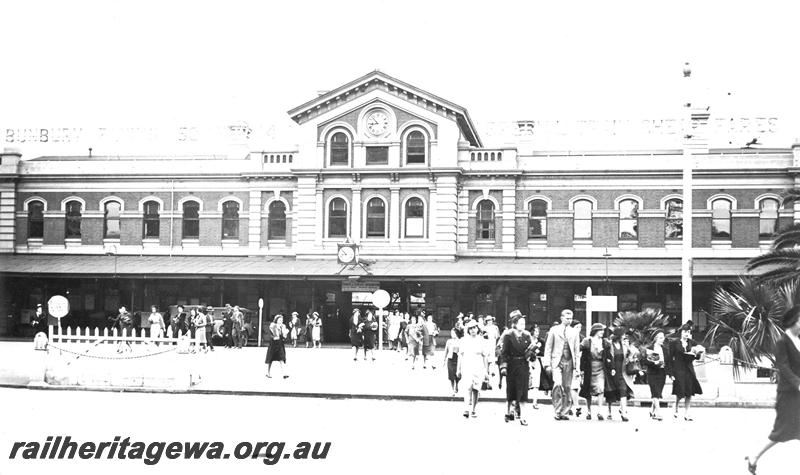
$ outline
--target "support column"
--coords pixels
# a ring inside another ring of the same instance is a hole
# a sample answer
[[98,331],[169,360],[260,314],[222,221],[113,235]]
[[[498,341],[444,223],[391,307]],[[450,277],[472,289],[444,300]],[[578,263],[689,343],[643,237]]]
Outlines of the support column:
[[261,205],[262,199],[260,190],[250,190],[249,195],[249,201],[248,214],[249,218],[248,225],[248,245],[251,250],[257,250],[260,248],[261,240],[262,209]]
[[503,252],[513,252],[515,247],[516,219],[516,200],[514,188],[504,188],[502,191],[502,200],[501,204],[502,210],[502,226],[501,230],[502,234],[501,238],[502,248]]
[[351,205],[352,209],[351,213],[350,232],[350,238],[354,243],[359,243],[361,238],[361,187],[354,187],[352,190],[352,201]]
[[389,234],[390,246],[394,247],[398,244],[400,225],[400,220],[402,219],[400,205],[399,187],[390,187],[389,214]]

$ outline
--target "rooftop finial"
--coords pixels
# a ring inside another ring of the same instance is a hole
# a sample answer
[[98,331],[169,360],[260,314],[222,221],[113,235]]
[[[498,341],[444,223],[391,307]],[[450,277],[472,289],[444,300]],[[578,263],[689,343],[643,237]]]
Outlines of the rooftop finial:
[[691,69],[689,62],[685,62],[683,70],[683,77],[687,78],[690,77],[692,72]]

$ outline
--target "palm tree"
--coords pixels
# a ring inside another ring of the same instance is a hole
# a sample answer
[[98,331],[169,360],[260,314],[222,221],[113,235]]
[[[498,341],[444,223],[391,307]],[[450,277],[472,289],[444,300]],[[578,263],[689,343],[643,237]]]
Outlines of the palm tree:
[[712,307],[713,315],[707,315],[711,323],[705,340],[716,346],[728,345],[732,350],[734,375],[738,378],[742,367],[757,367],[764,357],[774,363],[774,353],[775,345],[782,333],[780,322],[782,314],[794,305],[798,296],[797,281],[787,281],[777,284],[754,277],[741,277],[728,289],[719,287],[712,296]]
[[[749,261],[745,267],[748,272],[759,272],[758,279],[765,282],[771,282],[778,285],[794,280],[795,282],[800,276],[800,223],[796,223],[781,230],[776,234],[770,251]],[[800,199],[800,189],[792,189],[784,192],[783,207]]]
[[631,345],[640,346],[649,344],[657,331],[667,331],[667,326],[671,317],[662,314],[660,310],[655,310],[647,307],[643,312],[632,312],[630,311],[620,312],[613,322],[614,327],[622,328],[625,332],[630,334]]

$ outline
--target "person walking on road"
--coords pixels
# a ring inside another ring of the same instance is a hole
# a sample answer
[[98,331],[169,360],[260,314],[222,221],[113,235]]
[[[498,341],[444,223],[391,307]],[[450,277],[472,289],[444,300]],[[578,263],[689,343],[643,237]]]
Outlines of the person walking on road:
[[476,409],[482,385],[488,380],[488,366],[486,345],[484,339],[480,336],[477,322],[472,321],[465,327],[467,335],[460,341],[457,371],[457,377],[463,379],[464,401],[466,406],[463,414],[464,418],[477,417]]
[[507,412],[504,420],[508,422],[518,418],[521,425],[528,425],[527,421],[522,417],[524,405],[528,398],[528,392],[530,380],[530,373],[529,362],[534,346],[530,333],[525,330],[525,317],[518,315],[512,319],[512,330],[504,334],[502,346],[502,360],[506,366],[506,390]]
[[374,349],[376,345],[376,338],[378,329],[378,324],[373,315],[372,311],[368,310],[367,309],[365,322],[363,324],[363,338],[364,360],[368,360],[368,352],[372,362],[376,360],[374,353]]
[[290,376],[286,373],[286,353],[284,340],[288,337],[288,330],[283,322],[283,316],[279,314],[273,318],[273,322],[268,326],[271,334],[271,338],[265,361],[268,366],[266,377],[271,378],[271,372],[272,364],[276,361],[280,363],[284,380]]
[[460,378],[457,373],[458,367],[459,341],[463,335],[458,329],[451,329],[451,338],[446,343],[444,351],[444,359],[443,366],[447,368],[448,374],[448,378],[454,398],[458,393],[458,385]]
[[573,381],[573,374],[579,363],[579,335],[571,326],[573,312],[567,308],[561,311],[560,324],[551,328],[546,340],[545,347],[544,363],[546,372],[553,378],[553,384],[552,397],[556,420],[569,420],[566,414],[571,408],[572,404],[571,389]]
[[[588,337],[582,341],[580,348],[581,352],[580,363],[580,371],[582,375],[582,382],[579,396],[585,398],[587,402],[587,420],[592,420],[592,404],[593,398],[598,398],[597,407],[601,409],[603,395],[610,401],[614,400],[615,391],[613,387],[613,381],[611,373],[613,366],[613,360],[611,355],[610,344],[604,337],[606,327],[602,324],[596,323],[591,326]],[[597,420],[604,420],[603,415],[598,412]]]
[[198,353],[201,349],[205,352],[208,352],[207,340],[206,339],[207,336],[205,328],[207,321],[206,315],[202,312],[202,307],[195,309],[194,325],[195,329],[195,341]]
[[215,319],[213,314],[214,310],[212,306],[207,306],[205,314],[206,322],[206,326],[204,327],[206,332],[206,340],[207,346],[213,353],[214,349],[213,340],[214,333]]
[[150,325],[150,339],[162,338],[164,337],[165,327],[165,323],[162,314],[157,310],[157,306],[153,305],[151,307],[151,312],[148,318],[148,322]]
[[778,373],[778,380],[776,402],[775,406],[776,414],[773,430],[768,437],[768,441],[758,454],[751,458],[746,456],[749,472],[755,475],[759,459],[776,444],[793,440],[800,440],[800,306],[794,306],[782,316],[782,325],[785,331],[776,344],[775,352],[776,366]]
[[673,394],[675,398],[675,403],[673,417],[677,420],[680,399],[684,399],[684,420],[693,421],[689,414],[692,396],[703,394],[702,388],[696,376],[693,361],[701,358],[704,348],[691,339],[692,333],[692,322],[688,321],[680,327],[680,338],[671,342],[668,347],[668,353],[666,361],[666,372],[673,382]]
[[659,421],[663,420],[660,414],[660,405],[663,394],[662,394],[666,379],[665,362],[665,350],[664,348],[665,336],[663,331],[657,331],[654,337],[653,345],[645,350],[645,360],[647,378],[647,382],[650,389],[652,402],[651,404],[650,417],[655,420]]
[[423,330],[422,328],[424,324],[421,322],[419,317],[412,316],[406,330],[406,336],[408,344],[408,354],[412,361],[412,370],[416,369],[416,364],[417,358],[420,354],[423,343]]
[[240,309],[238,305],[234,307],[232,315],[232,331],[234,347],[241,350],[246,339],[245,335],[244,324],[244,316]]
[[349,330],[349,337],[353,351],[353,360],[357,361],[358,357],[358,353],[363,343],[363,324],[360,316],[360,312],[356,307],[353,311],[350,321]]
[[312,319],[311,331],[312,345],[313,348],[321,348],[322,322],[321,318],[317,312],[313,312]]

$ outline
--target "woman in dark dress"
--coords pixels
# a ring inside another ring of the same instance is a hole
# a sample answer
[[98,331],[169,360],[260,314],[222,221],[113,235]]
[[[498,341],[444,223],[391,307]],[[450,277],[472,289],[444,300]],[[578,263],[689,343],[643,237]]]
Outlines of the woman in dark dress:
[[[609,404],[618,400],[616,390],[613,385],[613,379],[611,372],[613,365],[610,342],[603,338],[606,328],[603,324],[596,323],[589,329],[589,337],[585,338],[580,345],[580,372],[582,376],[582,382],[578,396],[585,398],[587,402],[587,420],[592,420],[592,397],[604,396]],[[599,413],[596,418],[601,421],[605,418]],[[598,400],[598,407],[602,407],[602,402]]]
[[265,361],[268,366],[266,377],[271,379],[271,368],[273,362],[278,361],[280,364],[284,379],[289,377],[285,370],[286,355],[284,339],[288,336],[288,330],[283,323],[283,316],[279,314],[273,318],[273,322],[268,326],[271,334],[271,338]]
[[359,348],[362,346],[363,338],[363,324],[360,317],[360,312],[358,309],[354,309],[350,322],[349,329],[349,337],[354,353],[353,361],[357,361]]
[[[619,414],[623,422],[628,422],[627,411],[627,403],[628,399],[633,397],[633,391],[628,385],[625,379],[625,366],[631,351],[628,338],[622,328],[614,328],[610,344],[610,353],[612,364],[610,373],[613,383],[614,399],[620,402]],[[611,399],[607,400],[608,406],[608,420],[612,419]]]
[[512,319],[512,330],[504,334],[501,355],[507,369],[506,378],[506,388],[507,410],[505,418],[506,422],[513,420],[516,416],[511,408],[518,407],[516,415],[523,426],[527,425],[527,421],[522,417],[523,407],[528,398],[528,391],[530,375],[529,370],[529,361],[533,348],[531,335],[525,329],[525,317],[518,315]]
[[368,351],[373,362],[375,360],[374,351],[373,351],[376,345],[376,339],[378,328],[378,324],[371,311],[367,310],[366,317],[362,330],[363,336],[363,341],[364,359],[366,362]]
[[777,388],[776,405],[776,416],[773,429],[768,438],[768,442],[754,458],[746,457],[748,470],[755,475],[757,463],[763,454],[778,443],[794,440],[800,440],[800,306],[794,306],[783,315],[782,322],[785,332],[777,342],[775,352],[775,364],[779,375]]
[[647,382],[650,389],[652,401],[650,413],[650,417],[658,421],[662,420],[660,413],[660,402],[663,396],[663,389],[666,380],[665,361],[665,350],[664,345],[665,337],[663,331],[657,331],[654,337],[653,343],[644,353],[644,358],[647,374]]
[[679,401],[684,398],[684,420],[689,421],[693,420],[689,415],[692,396],[703,394],[702,389],[695,375],[694,360],[699,359],[702,355],[704,348],[691,339],[692,322],[688,321],[680,327],[680,338],[669,343],[666,359],[666,373],[673,381],[673,394],[676,398],[673,417],[677,419],[678,413]]

